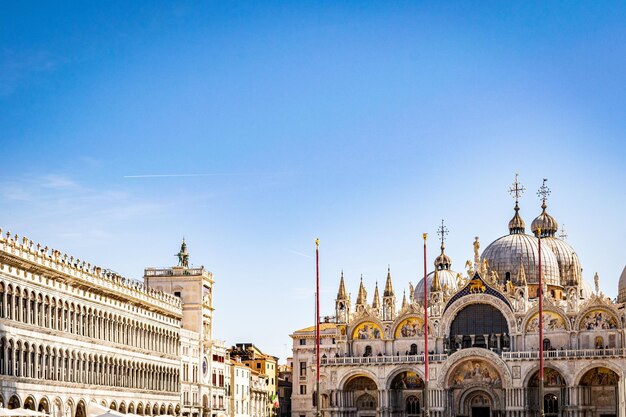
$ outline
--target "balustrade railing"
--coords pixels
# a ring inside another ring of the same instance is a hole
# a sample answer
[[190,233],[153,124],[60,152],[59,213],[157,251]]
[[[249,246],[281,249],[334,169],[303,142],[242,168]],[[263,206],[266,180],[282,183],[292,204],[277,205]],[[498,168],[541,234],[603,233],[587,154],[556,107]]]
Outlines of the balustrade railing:
[[[357,357],[345,356],[325,358],[321,358],[321,365],[351,365],[384,364],[424,363],[424,354],[418,354],[416,355],[393,355],[371,356],[366,357],[360,356]],[[544,351],[544,359],[594,358],[621,357],[626,356],[626,349],[622,348],[614,348],[610,349],[580,349],[558,350],[550,350]],[[531,360],[539,358],[539,351],[524,351],[510,352],[501,352],[500,355],[504,360]],[[444,362],[449,356],[448,354],[429,354],[429,362]]]
[[[341,365],[364,364],[387,364],[410,363],[424,363],[424,354],[418,354],[416,355],[377,356],[361,357],[343,357],[321,358],[321,365]],[[444,361],[448,358],[448,354],[429,354],[429,362],[439,362]]]
[[[569,349],[549,350],[543,351],[544,359],[586,358],[613,357],[623,357],[626,353],[626,349],[622,348],[612,348],[606,349]],[[502,358],[505,359],[515,360],[538,359],[539,357],[539,351],[532,351],[502,352]]]

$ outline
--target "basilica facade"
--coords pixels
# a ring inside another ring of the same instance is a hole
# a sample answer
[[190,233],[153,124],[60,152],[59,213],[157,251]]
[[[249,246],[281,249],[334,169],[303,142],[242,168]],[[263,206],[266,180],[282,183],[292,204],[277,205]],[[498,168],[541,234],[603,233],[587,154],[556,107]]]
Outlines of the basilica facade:
[[[431,416],[514,417],[538,415],[541,402],[546,416],[626,417],[625,391],[626,362],[624,312],[626,297],[626,267],[620,279],[618,299],[613,301],[600,291],[597,274],[594,289],[585,280],[578,253],[561,237],[557,236],[558,222],[547,212],[545,182],[541,211],[531,224],[531,233],[527,234],[518,203],[519,183],[514,183],[516,202],[508,233],[491,243],[481,252],[479,238],[473,240],[474,259],[467,261],[463,273],[454,271],[444,246],[445,228],[441,228],[441,246],[432,271],[398,304],[390,270],[381,296],[377,286],[370,300],[362,281],[354,304],[346,290],[343,272],[340,278],[334,318],[321,324],[320,408],[326,417],[416,417],[424,414],[424,285],[428,290],[429,403]],[[293,332],[293,378],[292,417],[313,417],[315,413],[315,325]],[[544,349],[544,398],[539,398],[539,343]],[[539,264],[543,288],[543,316],[539,318]],[[539,319],[543,325],[543,340],[539,340]]]

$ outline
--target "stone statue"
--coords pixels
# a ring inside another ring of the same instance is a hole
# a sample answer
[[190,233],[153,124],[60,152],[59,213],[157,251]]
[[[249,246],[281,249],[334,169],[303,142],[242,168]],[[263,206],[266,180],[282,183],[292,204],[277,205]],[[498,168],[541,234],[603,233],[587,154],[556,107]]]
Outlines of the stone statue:
[[178,258],[178,266],[185,268],[188,268],[189,264],[189,252],[188,254],[186,243],[184,237],[183,239],[180,251],[176,255]]

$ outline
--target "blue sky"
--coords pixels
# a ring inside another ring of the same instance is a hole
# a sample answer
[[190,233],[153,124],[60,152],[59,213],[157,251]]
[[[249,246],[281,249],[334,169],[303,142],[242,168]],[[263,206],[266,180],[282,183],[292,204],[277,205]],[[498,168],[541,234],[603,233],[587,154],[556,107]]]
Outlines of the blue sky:
[[[626,87],[626,7],[618,2],[351,2],[267,2],[99,2],[85,3],[1,2],[0,15],[0,227],[137,279],[145,266],[172,266],[183,234],[187,239],[193,263],[215,272],[215,337],[231,343],[249,341],[284,359],[290,352],[289,332],[313,323],[314,238],[321,238],[322,310],[332,315],[339,274],[344,268],[348,289],[355,298],[361,273],[372,297],[375,281],[382,285],[390,263],[398,300],[409,281],[418,282],[421,269],[420,234],[435,231],[443,217],[450,231],[447,250],[457,271],[472,255],[472,240],[478,234],[483,247],[506,232],[514,202],[506,192],[517,171],[528,190],[520,202],[527,226],[541,209],[536,191],[545,176],[552,191],[548,210],[568,230],[568,241],[579,253],[587,281],[598,271],[604,292],[614,297],[624,262]],[[432,265],[438,244],[431,238],[428,265]],[[131,177],[176,174],[197,176]]]

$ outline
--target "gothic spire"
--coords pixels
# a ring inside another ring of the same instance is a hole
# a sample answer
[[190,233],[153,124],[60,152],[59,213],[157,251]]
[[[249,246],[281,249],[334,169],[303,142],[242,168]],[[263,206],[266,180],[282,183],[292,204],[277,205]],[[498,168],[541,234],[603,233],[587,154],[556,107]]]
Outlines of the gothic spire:
[[385,297],[394,296],[393,288],[392,285],[392,281],[390,273],[390,268],[388,265],[388,272],[384,291],[383,296]]
[[380,300],[378,286],[377,281],[376,283],[374,297],[372,305],[373,308],[380,308]]
[[347,293],[345,287],[343,270],[342,269],[339,287],[337,298],[338,300],[342,300],[347,299]]
[[407,290],[403,291],[403,295],[402,306],[403,310],[407,305],[406,291]]
[[359,305],[363,305],[367,303],[367,292],[364,287],[362,275],[361,276],[360,286],[359,289],[356,304]]

